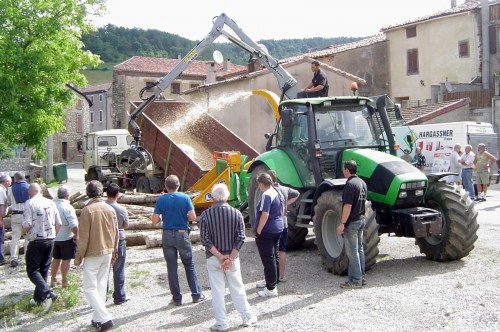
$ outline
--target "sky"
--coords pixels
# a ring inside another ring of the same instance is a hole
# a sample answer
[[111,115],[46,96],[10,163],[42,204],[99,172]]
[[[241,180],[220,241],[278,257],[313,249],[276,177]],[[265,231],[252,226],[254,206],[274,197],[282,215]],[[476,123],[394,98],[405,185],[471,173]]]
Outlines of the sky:
[[[171,33],[192,40],[202,40],[212,28],[212,21],[214,17],[224,13],[230,18],[253,40],[270,39],[296,39],[318,37],[330,38],[335,37],[364,37],[378,34],[381,28],[400,23],[450,8],[452,0],[346,0],[342,1],[334,0],[299,1],[261,0],[244,1],[232,0],[192,0],[187,2],[163,0],[107,0],[107,10],[104,16],[93,20],[94,24],[99,27],[108,24],[130,28],[155,29]],[[456,0],[457,4],[462,4],[465,0]],[[225,41],[221,36],[217,41]]]

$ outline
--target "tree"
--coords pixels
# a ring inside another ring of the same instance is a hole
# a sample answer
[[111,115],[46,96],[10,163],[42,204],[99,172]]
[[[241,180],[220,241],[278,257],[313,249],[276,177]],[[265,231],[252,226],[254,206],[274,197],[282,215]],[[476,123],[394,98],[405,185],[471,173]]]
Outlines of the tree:
[[65,108],[75,104],[75,94],[64,85],[71,83],[77,86],[86,86],[86,78],[79,72],[87,66],[96,66],[100,61],[98,56],[84,50],[81,35],[95,29],[88,19],[88,15],[97,15],[103,11],[105,0],[1,0],[0,5],[0,69],[0,139],[7,145],[25,145],[34,149],[38,158],[45,157],[45,141],[48,136],[64,128]]

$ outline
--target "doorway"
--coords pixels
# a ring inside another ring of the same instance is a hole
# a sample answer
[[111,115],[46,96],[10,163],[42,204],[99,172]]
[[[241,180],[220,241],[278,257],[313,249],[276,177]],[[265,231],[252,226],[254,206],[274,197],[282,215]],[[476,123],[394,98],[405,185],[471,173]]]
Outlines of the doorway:
[[62,142],[61,151],[61,155],[62,161],[67,161],[68,151],[68,143],[66,142]]

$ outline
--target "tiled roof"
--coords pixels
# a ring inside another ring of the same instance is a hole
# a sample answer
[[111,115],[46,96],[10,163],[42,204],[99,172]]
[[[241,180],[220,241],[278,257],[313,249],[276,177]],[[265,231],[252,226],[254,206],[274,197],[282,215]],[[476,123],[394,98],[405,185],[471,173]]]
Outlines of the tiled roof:
[[88,86],[84,88],[81,88],[80,91],[85,94],[90,94],[98,92],[107,92],[111,87],[112,83],[102,83],[104,84],[100,84]]
[[481,7],[481,2],[472,0],[473,1],[467,1],[464,3],[455,7],[451,8],[428,15],[411,20],[406,21],[401,23],[384,27],[380,30],[383,32],[400,27],[407,25],[414,24],[420,22],[442,17],[456,14],[470,11]]
[[[114,66],[114,70],[133,72],[156,74],[160,74],[164,75],[171,71],[181,60],[177,59],[156,58],[152,57],[134,56],[133,57],[119,64]],[[207,61],[193,60],[182,73],[185,75],[206,77],[207,73],[206,65]],[[216,73],[217,77],[223,77],[227,75],[231,75],[237,73],[248,70],[246,66],[242,66],[231,63],[229,71],[223,71],[223,64],[216,64]]]
[[[268,73],[268,69],[263,69],[250,73],[245,73],[245,74],[229,78],[225,80],[208,84],[201,85],[191,89],[182,92],[188,94],[199,90],[217,85],[225,84],[231,82],[239,81],[249,79]],[[322,68],[327,68],[337,74],[345,77],[357,82],[359,85],[366,84],[366,80],[341,70],[335,67],[330,66],[319,61]],[[289,67],[294,64],[302,62],[310,62],[313,60],[309,58],[302,57],[296,60],[289,62],[281,64],[284,68]]]
[[461,99],[426,105],[425,106],[411,107],[401,110],[401,115],[404,121],[403,122],[396,120],[395,115],[393,115],[393,112],[390,112],[391,124],[396,125],[406,124],[409,125],[416,125],[421,124],[443,114],[453,111],[470,104],[470,99],[468,98]]
[[367,38],[354,42],[344,44],[336,45],[332,45],[322,50],[307,53],[292,57],[287,58],[280,61],[280,63],[284,63],[296,61],[305,58],[312,58],[314,59],[331,55],[353,49],[367,46],[382,42],[387,40],[385,34],[379,34],[374,36]]

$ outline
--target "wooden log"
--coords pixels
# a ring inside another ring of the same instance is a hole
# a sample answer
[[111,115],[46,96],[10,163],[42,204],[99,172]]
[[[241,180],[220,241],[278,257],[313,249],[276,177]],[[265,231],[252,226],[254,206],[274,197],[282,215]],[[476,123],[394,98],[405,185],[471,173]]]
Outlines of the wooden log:
[[[78,191],[76,192],[71,195],[70,194],[69,200],[71,204],[72,204],[77,201],[78,201],[78,200],[83,194],[82,195],[81,191]],[[86,196],[85,194],[84,196]]]
[[163,227],[159,224],[155,225],[153,225],[151,221],[147,219],[140,219],[142,220],[134,221],[130,221],[127,230],[147,230],[156,229],[160,229]]
[[146,248],[162,247],[162,235],[149,235],[145,237],[145,242]]
[[[160,235],[146,235],[145,240],[146,248],[150,248],[161,247],[162,245],[162,236]],[[189,235],[190,240],[192,243],[196,243],[201,241],[199,231],[191,231]]]
[[3,220],[4,225],[4,229],[11,229],[11,220],[9,215],[8,217],[4,217]]
[[161,195],[162,194],[126,194],[122,196],[121,196],[118,203],[125,204],[148,205],[153,205]]
[[[7,240],[9,241],[4,241],[4,256],[6,255],[10,255],[10,246],[11,240]],[[24,239],[20,239],[18,245],[19,250],[19,254],[24,254],[24,249],[25,241]]]
[[136,246],[145,245],[146,243],[146,237],[151,235],[158,234],[155,232],[135,232],[137,233],[126,232],[126,245],[129,246]]

